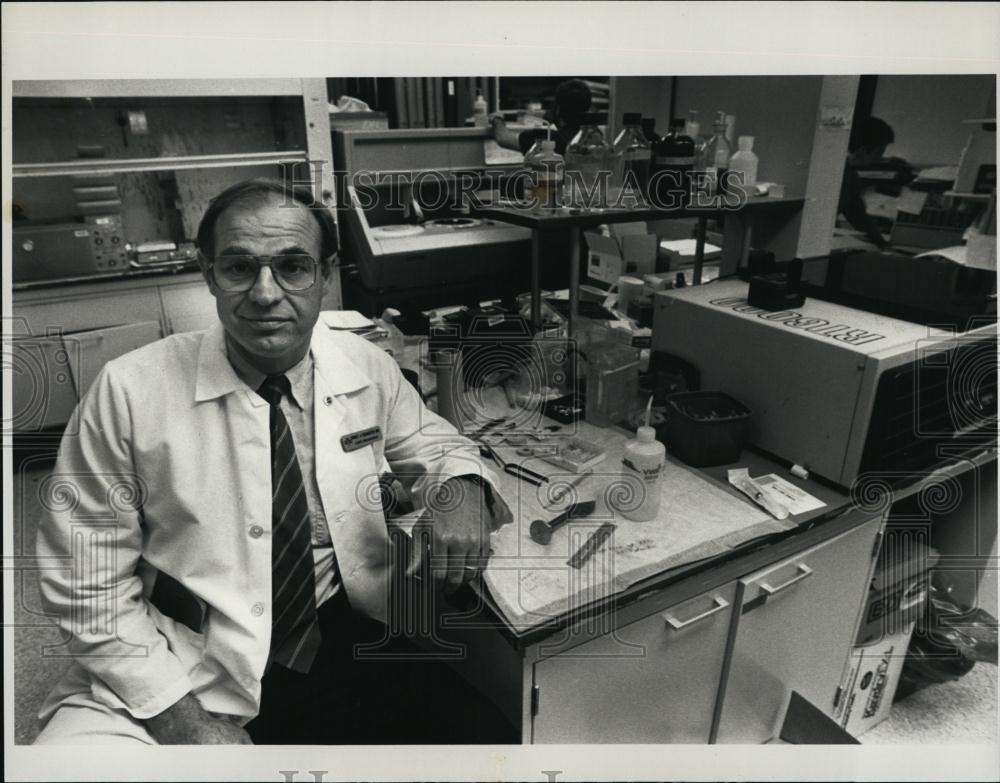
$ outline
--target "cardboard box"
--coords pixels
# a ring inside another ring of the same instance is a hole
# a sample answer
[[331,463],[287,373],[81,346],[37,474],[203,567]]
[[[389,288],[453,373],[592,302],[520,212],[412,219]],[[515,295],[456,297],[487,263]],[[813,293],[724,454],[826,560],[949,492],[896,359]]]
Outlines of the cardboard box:
[[854,737],[860,736],[886,718],[890,711],[905,659],[915,622],[911,621],[899,633],[884,635],[877,644],[861,647],[855,647],[851,656],[846,686],[834,711],[834,717],[842,728]]
[[655,272],[657,257],[657,238],[655,234],[650,234],[645,223],[639,221],[630,223],[614,224],[609,225],[610,237],[594,232],[585,232],[584,236],[589,250],[587,275],[591,279],[611,285],[616,284],[619,277],[625,275],[639,277]]

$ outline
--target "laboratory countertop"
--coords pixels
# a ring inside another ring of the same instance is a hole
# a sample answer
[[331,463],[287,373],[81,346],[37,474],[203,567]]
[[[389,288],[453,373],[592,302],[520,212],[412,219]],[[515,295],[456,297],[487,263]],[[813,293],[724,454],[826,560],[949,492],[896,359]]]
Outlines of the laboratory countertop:
[[956,476],[972,468],[997,461],[997,450],[992,448],[954,459],[930,474],[921,476],[907,484],[894,487],[886,495],[853,498],[841,488],[814,478],[801,479],[790,473],[789,465],[751,447],[745,447],[737,463],[690,470],[715,484],[716,488],[735,494],[727,479],[728,469],[747,468],[751,476],[757,477],[773,473],[823,502],[824,507],[791,517],[795,525],[746,540],[709,556],[674,565],[599,600],[584,604],[529,628],[514,628],[489,590],[480,586],[474,588],[475,596],[466,600],[463,608],[467,611],[477,604],[485,606],[487,615],[510,645],[521,651],[547,639],[582,621],[593,623],[594,617],[607,612],[618,613],[654,594],[658,594],[664,605],[675,605],[819,544],[887,511],[891,503],[920,491],[926,485],[945,476]]
[[[668,594],[671,603],[682,602],[838,535],[888,509],[893,501],[920,491],[923,486],[944,476],[955,475],[997,459],[997,449],[977,449],[974,453],[957,456],[937,470],[891,488],[888,495],[853,497],[847,490],[816,477],[801,478],[791,473],[790,464],[748,445],[736,463],[703,468],[687,468],[673,460],[674,468],[689,472],[708,483],[707,494],[725,493],[759,514],[768,516],[728,484],[728,469],[747,468],[753,478],[773,473],[823,503],[821,507],[790,517],[783,526],[760,523],[747,527],[748,536],[737,536],[724,546],[693,549],[623,588],[589,603],[583,603],[553,614],[548,620],[526,627],[510,621],[500,601],[483,582],[458,594],[456,605],[447,611],[485,611],[487,621],[516,649],[523,650],[598,612],[619,611],[653,593]],[[407,354],[411,368],[418,369],[424,394],[434,398],[434,375],[417,360],[419,349],[414,338],[408,338]],[[614,426],[603,431],[590,428],[588,440],[606,443],[632,436],[630,432]],[[542,416],[539,425],[557,424]],[[515,524],[524,525],[524,520],[516,519]],[[520,510],[512,507],[516,517]],[[469,425],[467,432],[477,429]]]
[[497,205],[485,204],[471,206],[472,213],[479,217],[491,219],[539,230],[548,230],[595,227],[602,224],[690,217],[711,217],[721,213],[778,209],[791,209],[799,207],[804,203],[804,198],[786,198],[754,197],[741,206],[726,206],[716,197],[712,206],[669,209],[647,207],[595,209],[587,209],[563,207],[552,209],[532,210],[512,204]]
[[120,281],[141,280],[145,281],[158,278],[167,278],[188,273],[200,273],[196,260],[183,263],[160,266],[145,266],[130,267],[117,271],[74,277],[21,282],[12,284],[12,292],[16,294],[23,291],[39,291],[52,290],[68,286],[97,284]]

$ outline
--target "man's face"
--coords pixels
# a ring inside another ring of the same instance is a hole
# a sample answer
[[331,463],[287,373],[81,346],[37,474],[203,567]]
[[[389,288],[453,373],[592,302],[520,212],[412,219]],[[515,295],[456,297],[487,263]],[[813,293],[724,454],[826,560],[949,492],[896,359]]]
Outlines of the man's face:
[[[283,372],[296,363],[306,354],[329,280],[328,267],[322,266],[317,270],[316,282],[307,290],[288,292],[278,284],[270,267],[262,266],[253,287],[249,291],[235,292],[221,290],[215,283],[211,274],[207,275],[211,292],[216,299],[218,315],[227,333],[230,350],[236,350],[252,365],[266,374]],[[283,254],[307,254],[319,263],[321,250],[321,233],[318,223],[305,206],[295,202],[285,204],[277,193],[251,196],[231,206],[219,216],[214,233],[216,259],[226,255],[249,255],[267,258]]]

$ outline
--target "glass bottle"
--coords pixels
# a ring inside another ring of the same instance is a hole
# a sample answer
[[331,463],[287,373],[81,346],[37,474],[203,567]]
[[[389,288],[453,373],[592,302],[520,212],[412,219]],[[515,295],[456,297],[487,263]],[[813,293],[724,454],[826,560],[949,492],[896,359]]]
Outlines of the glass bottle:
[[564,158],[555,151],[555,140],[543,139],[536,142],[525,156],[525,164],[531,174],[526,195],[529,201],[534,202],[535,208],[539,210],[556,208],[561,205],[564,170]]
[[599,119],[596,115],[587,114],[580,128],[567,147],[565,154],[565,183],[566,203],[576,207],[595,207],[604,206],[607,193],[598,189],[608,188],[612,170],[613,152],[597,124]]
[[641,118],[640,113],[624,113],[623,118],[623,128],[614,141],[614,151],[617,158],[618,167],[615,172],[614,183],[619,189],[628,185],[630,191],[645,194],[648,182],[652,153],[650,145],[643,134],[640,126]]
[[691,185],[691,175],[694,164],[695,147],[692,139],[683,132],[685,123],[683,119],[673,119],[670,124],[670,132],[656,144],[650,183],[651,192],[650,197],[653,205],[664,209],[681,208],[686,206]]
[[713,134],[706,146],[704,156],[709,191],[712,195],[721,193],[721,188],[732,152],[730,145],[726,138],[727,126],[725,111],[718,111],[713,122]]

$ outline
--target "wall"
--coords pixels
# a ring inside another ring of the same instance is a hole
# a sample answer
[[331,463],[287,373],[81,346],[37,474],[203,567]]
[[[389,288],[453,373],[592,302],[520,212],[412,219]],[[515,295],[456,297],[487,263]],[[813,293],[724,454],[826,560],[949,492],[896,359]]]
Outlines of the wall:
[[[685,76],[678,78],[675,105],[675,116],[686,117],[691,109],[698,110],[703,133],[711,133],[711,121],[716,111],[721,110],[736,116],[735,135],[750,135],[755,137],[754,150],[760,160],[758,180],[784,183],[787,196],[802,196],[805,190],[823,76]],[[665,113],[658,117],[658,128],[667,126],[668,118]]]
[[639,112],[644,117],[657,117],[656,130],[662,136],[668,128],[669,102],[672,78],[668,76],[625,76],[611,78],[611,106],[608,127],[612,138],[620,131],[622,114],[626,112]]
[[995,77],[991,75],[886,75],[878,77],[872,114],[883,119],[893,127],[897,139],[888,149],[887,154],[903,158],[914,165],[956,165],[971,129],[961,120],[995,116]]

